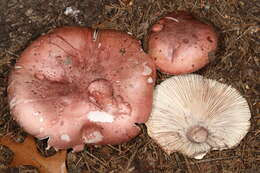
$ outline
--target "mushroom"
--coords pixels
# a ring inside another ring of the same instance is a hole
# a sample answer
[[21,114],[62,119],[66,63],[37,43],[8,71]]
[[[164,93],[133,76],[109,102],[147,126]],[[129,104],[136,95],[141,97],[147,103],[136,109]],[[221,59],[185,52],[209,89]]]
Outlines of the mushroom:
[[193,72],[200,69],[214,59],[214,53],[217,48],[217,35],[212,25],[203,23],[195,19],[190,13],[181,11],[182,12],[173,12],[160,19],[159,21],[152,26],[149,36],[148,43],[148,49],[149,53],[154,60],[157,67],[161,71],[170,74],[184,74]]
[[8,91],[10,110],[13,117],[25,131],[40,139],[48,138],[49,147],[52,146],[57,149],[73,148],[74,152],[82,150],[85,144],[118,144],[129,140],[138,135],[140,128],[134,123],[142,123],[146,122],[151,111],[153,94],[153,88],[155,81],[155,68],[153,63],[149,56],[142,51],[139,41],[126,34],[118,31],[106,30],[94,31],[88,28],[74,27],[65,27],[56,29],[49,33],[40,37],[24,50],[11,73],[9,78]]
[[193,74],[189,74],[187,75],[180,75],[169,78],[156,87],[154,94],[153,110],[147,124],[146,122],[149,136],[156,141],[161,148],[168,154],[178,151],[192,158],[201,159],[205,154],[211,150],[221,150],[236,147],[248,131],[250,126],[250,120],[251,114],[246,100],[241,96],[237,90],[225,84]]

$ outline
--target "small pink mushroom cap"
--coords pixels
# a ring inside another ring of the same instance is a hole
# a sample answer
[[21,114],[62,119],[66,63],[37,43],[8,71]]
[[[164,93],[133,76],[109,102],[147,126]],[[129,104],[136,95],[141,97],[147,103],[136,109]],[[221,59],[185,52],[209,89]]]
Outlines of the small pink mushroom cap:
[[160,71],[171,74],[184,74],[193,72],[199,70],[207,64],[214,59],[214,53],[217,48],[217,35],[214,29],[211,25],[203,23],[195,19],[190,13],[186,12],[173,12],[160,19],[160,20],[151,27],[148,44],[148,49],[149,53],[154,60],[157,67]]
[[72,27],[64,27],[55,30],[39,38],[30,45],[22,54],[11,73],[9,80],[8,92],[11,114],[24,130],[36,137],[41,139],[49,138],[48,145],[58,149],[62,149],[73,148],[75,152],[82,150],[85,144],[118,144],[127,141],[138,135],[140,129],[134,123],[142,123],[146,122],[151,111],[153,92],[153,88],[155,80],[155,67],[150,57],[142,51],[139,41],[124,33],[110,30],[94,31],[88,28]]

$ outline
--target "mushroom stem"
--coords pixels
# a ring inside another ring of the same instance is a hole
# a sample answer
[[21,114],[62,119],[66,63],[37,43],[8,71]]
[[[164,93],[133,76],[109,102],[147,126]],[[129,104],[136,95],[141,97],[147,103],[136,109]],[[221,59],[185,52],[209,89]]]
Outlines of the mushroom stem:
[[201,126],[197,125],[192,127],[187,131],[186,135],[188,139],[192,142],[197,143],[202,143],[206,141],[208,137],[208,130],[205,128]]

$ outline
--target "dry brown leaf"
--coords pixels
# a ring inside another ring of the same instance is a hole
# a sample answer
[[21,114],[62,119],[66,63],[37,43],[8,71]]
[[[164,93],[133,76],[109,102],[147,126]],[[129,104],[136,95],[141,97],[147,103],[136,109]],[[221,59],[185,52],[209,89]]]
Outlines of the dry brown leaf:
[[39,152],[36,147],[35,141],[34,140],[32,136],[28,136],[23,143],[17,143],[12,140],[10,136],[6,136],[1,138],[0,139],[0,144],[8,146],[11,150],[15,153],[14,158],[11,164],[11,166],[27,165],[31,165],[36,167],[37,168],[38,168],[41,173],[67,173],[66,164],[65,165],[66,157],[66,150],[63,150],[58,152],[54,155],[49,157],[43,157]]

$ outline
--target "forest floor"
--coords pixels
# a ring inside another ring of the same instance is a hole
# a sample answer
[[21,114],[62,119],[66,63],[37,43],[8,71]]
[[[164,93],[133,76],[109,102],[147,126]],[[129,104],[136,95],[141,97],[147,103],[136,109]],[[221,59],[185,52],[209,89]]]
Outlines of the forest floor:
[[[22,51],[36,38],[54,28],[62,26],[85,26],[102,29],[106,28],[119,30],[132,33],[134,37],[142,41],[145,49],[146,45],[146,37],[150,27],[161,16],[171,11],[180,10],[190,11],[200,20],[212,23],[219,34],[219,43],[215,60],[197,73],[209,78],[231,85],[237,89],[248,101],[252,114],[250,131],[237,147],[222,151],[212,151],[201,160],[191,159],[179,153],[174,153],[169,156],[160,149],[147,134],[144,125],[140,135],[127,143],[119,145],[87,146],[84,151],[77,153],[67,152],[67,166],[69,173],[122,173],[126,172],[137,173],[249,173],[257,173],[260,169],[260,104],[259,100],[260,92],[260,31],[259,27],[260,21],[260,1],[256,0],[148,0],[87,0],[83,1],[75,0],[1,0],[0,5],[0,136],[11,135],[19,141],[23,139],[26,135],[10,116],[7,98],[7,87],[8,75]],[[170,77],[158,72],[158,82]],[[43,153],[45,146],[44,142],[37,142]]]

